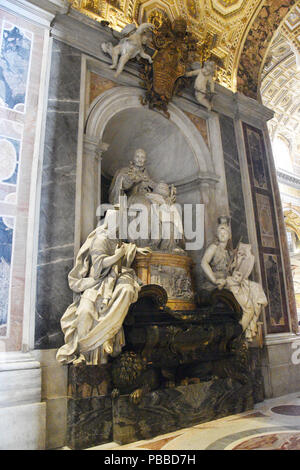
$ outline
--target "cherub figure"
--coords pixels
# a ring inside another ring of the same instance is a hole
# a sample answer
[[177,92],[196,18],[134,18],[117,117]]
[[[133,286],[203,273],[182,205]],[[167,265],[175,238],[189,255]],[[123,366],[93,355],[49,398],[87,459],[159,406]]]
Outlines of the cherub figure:
[[121,32],[121,39],[118,45],[114,46],[111,42],[106,42],[101,44],[102,50],[111,56],[112,62],[111,69],[116,69],[115,77],[119,76],[123,70],[125,65],[129,60],[139,56],[144,59],[148,60],[149,63],[152,63],[152,57],[145,52],[143,47],[146,43],[148,39],[147,33],[148,35],[149,30],[154,29],[154,25],[150,23],[144,23],[137,27],[133,24],[126,25]]
[[195,85],[194,83],[195,92],[195,96],[198,102],[204,106],[210,111],[212,107],[212,100],[214,93],[215,88],[215,84],[213,79],[215,71],[215,62],[209,60],[204,63],[202,68],[199,62],[195,62],[192,66],[193,70],[186,73],[185,76],[189,77],[196,76]]

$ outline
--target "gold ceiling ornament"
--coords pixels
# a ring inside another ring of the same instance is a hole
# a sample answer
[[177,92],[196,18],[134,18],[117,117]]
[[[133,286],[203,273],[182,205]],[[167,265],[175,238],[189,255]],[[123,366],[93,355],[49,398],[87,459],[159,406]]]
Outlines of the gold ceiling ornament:
[[290,208],[284,208],[284,219],[286,227],[296,233],[297,236],[300,241],[300,216],[299,212],[292,208],[292,207]]
[[[205,37],[204,40],[199,43],[198,44],[196,54],[195,54],[197,59],[201,64],[202,67],[206,61],[212,58],[213,54],[213,50],[216,44],[217,40],[217,35],[212,33],[208,32]],[[214,59],[215,63],[220,66],[221,63],[216,56]]]
[[237,3],[239,1],[237,0],[218,0],[220,4],[221,3],[227,5],[232,5]]
[[163,22],[168,20],[168,16],[167,15],[164,11],[160,10],[153,10],[149,15],[147,19],[147,21],[155,26],[156,30],[157,30],[162,26]]
[[189,15],[195,19],[197,19],[198,15],[198,6],[196,0],[186,0],[186,7]]
[[[122,30],[127,24],[134,23],[138,25],[149,20],[149,16],[153,15],[155,10],[162,10],[171,21],[180,16],[186,19],[189,32],[198,38],[199,43],[204,42],[208,33],[216,36],[217,40],[212,54],[223,64],[219,69],[217,74],[219,83],[233,91],[237,91],[237,76],[241,60],[243,66],[248,64],[248,48],[243,50],[250,34],[250,41],[252,47],[252,39],[259,42],[259,39],[252,38],[252,29],[258,33],[267,27],[269,20],[264,20],[264,5],[271,9],[273,4],[282,4],[284,9],[288,3],[292,5],[294,0],[172,0],[69,0],[73,7],[96,21],[105,21],[109,22],[110,27],[118,31]],[[290,30],[296,27],[295,15],[290,18],[289,25]],[[258,65],[254,63],[249,66],[253,69],[253,75],[259,75]],[[262,11],[262,23],[256,28],[256,19]],[[254,57],[251,62],[255,62],[255,55],[259,55],[259,50],[252,54],[250,49],[250,55]],[[244,67],[239,73],[240,77],[244,73]],[[243,90],[247,95],[247,86]],[[254,28],[250,27],[253,23]]]

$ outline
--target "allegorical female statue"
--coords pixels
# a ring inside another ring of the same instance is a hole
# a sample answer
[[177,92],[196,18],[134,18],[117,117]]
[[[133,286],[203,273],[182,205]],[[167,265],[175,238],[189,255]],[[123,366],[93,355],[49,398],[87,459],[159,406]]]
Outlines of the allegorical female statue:
[[103,224],[95,229],[87,238],[78,253],[75,264],[68,277],[70,287],[76,295],[73,303],[68,307],[61,320],[61,325],[65,338],[65,344],[57,351],[57,360],[63,364],[84,362],[88,364],[95,364],[106,363],[108,355],[117,355],[125,344],[122,325],[131,304],[137,300],[141,284],[131,266],[137,251],[143,254],[149,253],[149,249],[137,249],[136,245],[131,243],[118,243],[117,234],[118,228],[117,211],[108,210]]
[[207,282],[203,284],[203,289],[209,291],[215,288],[221,289],[226,288],[232,293],[242,308],[243,312],[242,318],[240,322],[246,339],[251,342],[257,333],[257,324],[262,308],[267,305],[267,299],[261,285],[248,279],[254,267],[254,255],[252,254],[251,245],[240,242],[234,251],[228,249],[228,243],[231,237],[231,232],[229,224],[229,217],[220,217],[218,221],[217,236],[217,241],[211,244],[206,250],[202,259],[201,266],[207,278]]
[[226,279],[229,274],[231,259],[231,253],[228,247],[228,243],[231,238],[231,230],[229,224],[229,217],[224,216],[218,219],[217,236],[216,240],[207,248],[202,259],[201,266],[207,278],[207,282],[202,286],[206,290],[211,290],[215,288],[223,288],[226,282]]
[[268,304],[267,299],[261,285],[248,279],[254,267],[254,255],[252,254],[251,245],[242,243],[240,242],[237,248],[233,263],[232,264],[232,274],[227,277],[225,287],[231,291],[242,308],[243,312],[243,315],[240,323],[246,338],[250,343],[258,332],[257,324],[262,308]]
[[[175,187],[162,182],[157,183],[152,180],[145,167],[146,161],[146,152],[142,149],[137,149],[134,154],[133,161],[126,167],[119,169],[114,176],[109,191],[109,202],[115,205],[119,203],[120,194],[124,193],[127,197],[127,202],[128,208],[138,207],[147,211],[148,226],[149,230],[145,239],[134,241],[140,246],[150,246],[154,250],[166,251],[170,253],[174,251],[183,251],[181,247],[183,240],[183,234],[182,217],[176,204]],[[152,221],[158,225],[155,237],[151,238],[150,230]]]

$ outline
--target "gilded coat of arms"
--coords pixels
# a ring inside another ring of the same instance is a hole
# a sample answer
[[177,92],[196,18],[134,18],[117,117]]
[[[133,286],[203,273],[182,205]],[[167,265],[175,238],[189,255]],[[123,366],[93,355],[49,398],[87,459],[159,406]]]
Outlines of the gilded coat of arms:
[[188,65],[193,61],[194,55],[197,49],[197,40],[192,34],[187,31],[187,23],[182,17],[171,23],[168,19],[164,19],[160,26],[154,31],[152,42],[155,52],[152,57],[152,65],[144,63],[144,69],[141,73],[143,84],[146,88],[146,93],[142,102],[149,105],[150,109],[157,109],[163,111],[168,118],[169,116],[167,109],[169,103],[173,96],[183,88],[186,82],[185,75]]

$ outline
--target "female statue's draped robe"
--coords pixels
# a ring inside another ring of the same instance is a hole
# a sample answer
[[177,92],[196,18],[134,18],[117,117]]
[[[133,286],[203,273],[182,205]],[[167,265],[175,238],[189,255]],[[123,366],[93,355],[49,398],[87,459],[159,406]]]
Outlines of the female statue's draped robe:
[[231,276],[227,280],[227,288],[231,291],[242,308],[243,312],[243,316],[239,323],[242,327],[246,339],[251,342],[256,335],[258,330],[257,324],[262,308],[266,306],[268,302],[261,285],[247,279],[242,279],[240,282],[236,282]]
[[132,244],[125,244],[125,255],[118,263],[106,268],[102,264],[108,256],[114,255],[118,241],[108,238],[108,232],[105,228],[99,227],[90,234],[78,253],[75,265],[68,277],[70,287],[77,295],[74,302],[68,307],[61,320],[61,325],[65,338],[65,344],[57,351],[57,360],[62,363],[72,363],[81,353],[84,357],[87,364],[97,364],[106,362],[107,355],[103,348],[104,342],[111,340],[113,344],[113,355],[118,354],[125,343],[122,325],[131,304],[137,300],[140,284],[133,269],[130,268],[136,253],[136,246]]

